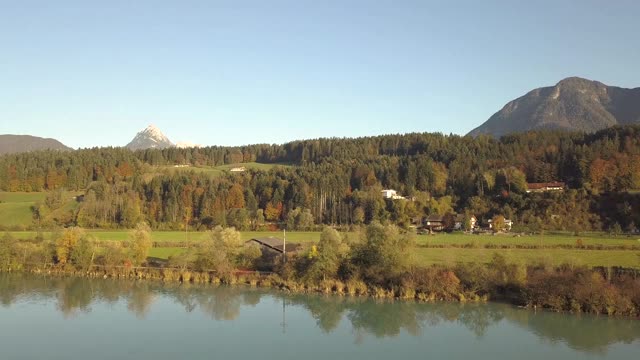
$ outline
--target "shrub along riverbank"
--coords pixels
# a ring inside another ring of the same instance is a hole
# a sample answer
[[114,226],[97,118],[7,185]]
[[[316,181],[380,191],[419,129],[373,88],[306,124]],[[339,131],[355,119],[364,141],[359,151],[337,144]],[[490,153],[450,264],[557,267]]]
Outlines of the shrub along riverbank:
[[501,254],[495,254],[488,263],[470,263],[451,265],[416,266],[411,257],[415,246],[414,234],[400,232],[398,228],[374,223],[359,232],[343,234],[326,227],[321,234],[319,243],[302,252],[288,256],[285,263],[279,255],[263,253],[259,247],[246,245],[234,229],[216,228],[209,233],[209,239],[170,258],[167,264],[153,264],[147,257],[151,244],[149,227],[140,223],[125,242],[96,242],[78,228],[67,229],[48,240],[18,241],[6,235],[0,239],[0,268],[4,271],[27,271],[62,275],[71,274],[80,276],[152,279],[168,282],[240,284],[277,288],[297,292],[317,292],[341,295],[412,299],[423,301],[480,301],[493,300],[506,301],[516,305],[565,311],[626,316],[640,316],[640,279],[635,272],[597,270],[567,265],[553,266],[543,263],[531,265],[511,262]]

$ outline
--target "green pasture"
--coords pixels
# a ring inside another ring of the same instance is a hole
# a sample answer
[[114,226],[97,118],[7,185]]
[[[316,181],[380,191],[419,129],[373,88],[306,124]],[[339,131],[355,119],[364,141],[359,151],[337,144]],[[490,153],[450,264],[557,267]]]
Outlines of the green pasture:
[[580,238],[583,245],[640,245],[640,235],[631,236],[623,235],[617,236],[601,233],[584,233],[577,236],[569,233],[556,233],[524,235],[518,235],[509,233],[493,235],[487,234],[467,234],[466,233],[442,233],[434,235],[417,235],[417,245],[437,246],[456,245],[474,244],[474,247],[483,247],[488,244],[499,245],[535,245],[542,246],[565,245],[575,246]]
[[[488,244],[499,245],[518,245],[518,244],[551,246],[556,245],[564,245],[575,246],[578,239],[582,241],[583,245],[640,245],[640,235],[632,236],[622,235],[616,236],[600,233],[588,233],[577,236],[569,234],[557,233],[541,235],[537,234],[516,236],[512,234],[498,235],[474,235],[459,233],[450,234],[420,235],[416,236],[416,245],[421,246],[444,246],[451,245],[462,246],[468,244],[472,244],[474,248],[481,248]],[[209,237],[206,232],[164,231],[152,231],[152,239],[157,242],[184,241],[196,242],[205,240]],[[120,241],[128,239],[130,230],[86,230],[99,240],[109,240]],[[320,238],[320,232],[308,232],[290,231],[285,233],[288,241],[302,243],[317,242]],[[247,231],[241,232],[242,240],[248,240],[255,237],[283,237],[283,231]],[[12,235],[20,239],[26,239],[35,237],[36,231],[10,231]],[[50,236],[51,232],[44,232],[45,237]]]
[[192,171],[198,173],[202,173],[214,176],[219,176],[233,168],[242,167],[255,170],[266,171],[278,166],[283,166],[288,167],[292,165],[281,163],[268,163],[270,164],[263,163],[249,162],[247,163],[229,164],[212,167],[213,166],[199,166],[177,167],[173,165],[157,166],[154,167],[155,171],[153,172],[156,174],[163,172],[187,172]]
[[35,203],[23,202],[18,203],[0,203],[0,226],[7,228],[17,228],[15,227],[23,228],[30,225],[32,221],[32,217],[31,206]]
[[[489,262],[495,253],[503,254],[509,263],[534,264],[542,263],[554,265],[569,264],[576,266],[587,266],[591,267],[598,266],[618,266],[634,268],[640,268],[640,252],[636,251],[614,250],[585,250],[563,249],[541,250],[535,249],[531,250],[525,249],[483,249],[439,248],[416,248],[413,257],[416,265],[446,264],[451,265],[461,262],[474,262],[485,263]],[[172,255],[182,252],[184,248],[168,247],[151,249],[149,256],[165,259]]]
[[616,266],[640,268],[640,251],[616,250],[590,250],[568,249],[478,249],[456,248],[417,248],[415,254],[415,260],[417,264],[425,265],[436,264],[454,264],[458,262],[476,262],[485,263],[491,261],[493,254],[499,253],[505,256],[509,262],[527,264],[545,263],[554,265],[569,264],[577,266]]
[[44,192],[0,192],[0,203],[34,203],[38,201],[44,200],[46,193]]
[[[161,231],[154,231],[152,234],[152,240],[158,242],[182,242],[187,240],[195,243],[208,240],[208,232]],[[87,232],[98,240],[103,241],[123,241],[129,239],[130,230],[87,230]],[[286,232],[286,241],[298,243],[310,243],[319,241],[320,237],[320,232]],[[241,236],[243,240],[249,240],[256,237],[267,237],[271,236],[281,238],[283,237],[283,232],[279,231],[273,232],[266,231],[258,232],[241,232]],[[11,235],[18,239],[31,239],[37,236],[37,232],[33,231],[8,231]],[[45,238],[49,238],[53,232],[47,231],[42,233]]]
[[[452,264],[458,262],[488,262],[495,252],[505,255],[511,262],[530,264],[542,262],[555,265],[565,263],[588,266],[619,266],[640,268],[640,250],[592,250],[570,249],[491,249],[483,248],[484,244],[505,245],[530,244],[535,245],[575,245],[577,239],[582,239],[584,245],[636,245],[640,244],[636,237],[614,236],[593,233],[576,236],[565,234],[525,235],[518,237],[511,235],[470,235],[459,233],[451,234],[423,235],[417,236],[417,246],[414,252],[414,259],[418,265],[443,264]],[[151,238],[157,242],[183,242],[187,239],[192,244],[208,240],[207,232],[154,231]],[[100,241],[123,241],[128,239],[130,230],[87,230]],[[286,232],[287,242],[304,243],[313,243],[319,241],[320,232]],[[165,259],[184,250],[177,247],[158,247],[151,250],[150,256]],[[282,238],[283,234],[280,230],[276,232],[241,232],[242,239],[247,240],[257,237],[267,237],[271,236]],[[26,239],[35,237],[37,233],[26,231],[10,232],[15,238]],[[424,245],[439,246],[450,244],[474,244],[470,248],[447,247],[425,247]],[[46,239],[51,236],[51,231],[43,233]]]
[[[31,209],[33,205],[44,200],[46,196],[46,192],[0,192],[0,227],[5,228],[26,228],[33,224],[33,215]],[[64,212],[72,211],[78,204],[72,199],[79,193],[75,192],[65,192],[64,197],[64,205],[49,215],[54,217]]]
[[0,226],[7,228],[26,227],[30,225],[33,221],[32,216],[31,206],[44,199],[46,193],[42,192],[0,192]]

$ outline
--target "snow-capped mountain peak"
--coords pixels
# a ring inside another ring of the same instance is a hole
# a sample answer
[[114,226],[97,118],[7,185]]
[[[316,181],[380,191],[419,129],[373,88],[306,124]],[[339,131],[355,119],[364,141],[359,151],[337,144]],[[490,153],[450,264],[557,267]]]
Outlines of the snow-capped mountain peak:
[[153,148],[157,148],[161,149],[175,146],[157,127],[152,124],[146,128],[136,134],[136,135],[130,143],[125,146],[132,150],[146,149]]

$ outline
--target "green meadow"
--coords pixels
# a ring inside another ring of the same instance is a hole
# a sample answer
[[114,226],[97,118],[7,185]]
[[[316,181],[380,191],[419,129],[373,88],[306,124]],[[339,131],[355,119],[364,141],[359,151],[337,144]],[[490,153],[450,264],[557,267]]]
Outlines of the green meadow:
[[6,228],[24,228],[29,226],[33,220],[31,207],[38,202],[44,200],[45,196],[45,192],[24,193],[26,192],[0,192],[0,226]]
[[[505,255],[509,261],[528,264],[541,262],[554,265],[565,263],[576,265],[593,266],[618,266],[640,268],[640,250],[609,249],[605,250],[585,250],[576,248],[508,249],[484,248],[486,244],[514,246],[520,244],[538,245],[542,244],[547,246],[560,245],[575,246],[577,239],[581,239],[584,245],[625,246],[640,245],[640,241],[634,238],[625,236],[615,237],[603,234],[588,234],[577,236],[567,234],[527,235],[517,237],[505,235],[469,235],[455,234],[421,235],[417,237],[414,259],[417,264],[425,265],[436,264],[451,264],[459,262],[488,262],[495,252]],[[152,233],[152,239],[157,242],[184,242],[188,239],[189,243],[195,244],[208,240],[208,234],[204,232],[157,231]],[[99,241],[123,241],[129,238],[129,230],[91,230],[87,231]],[[286,232],[287,241],[309,245],[319,241],[320,232]],[[179,247],[156,247],[151,250],[150,256],[164,259],[185,250]],[[283,232],[241,232],[242,239],[247,240],[257,237],[267,237],[272,236],[282,238]],[[35,231],[11,232],[15,238],[26,239],[35,237]],[[51,236],[51,232],[44,232],[45,238]],[[467,247],[454,247],[466,244],[473,244]]]
[[199,166],[177,167],[173,165],[154,166],[153,176],[166,172],[172,173],[177,172],[190,172],[192,171],[198,173],[206,174],[214,177],[219,176],[234,168],[243,167],[248,170],[248,169],[263,171],[267,171],[275,167],[281,166],[286,167],[290,167],[291,165],[284,163],[263,163],[250,162],[246,163],[230,164],[216,166]]
[[[44,201],[46,196],[46,192],[0,192],[0,228],[5,229],[25,229],[31,227],[34,221],[31,208],[38,203]],[[66,212],[72,211],[78,205],[74,199],[79,192],[69,192],[64,193],[64,203],[61,207],[50,214],[50,216],[56,216]]]

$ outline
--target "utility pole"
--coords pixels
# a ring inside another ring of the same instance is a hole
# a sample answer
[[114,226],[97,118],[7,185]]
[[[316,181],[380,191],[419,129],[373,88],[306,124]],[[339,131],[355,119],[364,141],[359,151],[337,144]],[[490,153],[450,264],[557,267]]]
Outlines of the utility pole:
[[286,263],[286,228],[287,227],[283,228],[283,263]]

